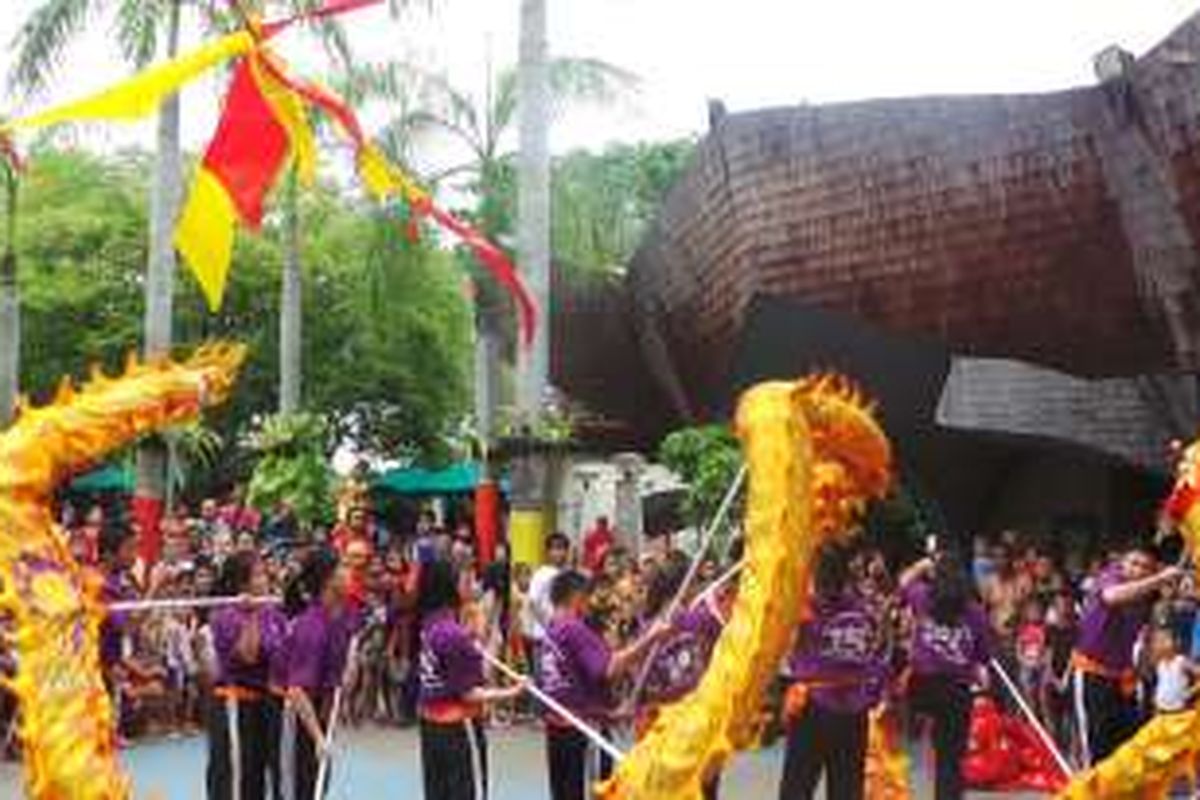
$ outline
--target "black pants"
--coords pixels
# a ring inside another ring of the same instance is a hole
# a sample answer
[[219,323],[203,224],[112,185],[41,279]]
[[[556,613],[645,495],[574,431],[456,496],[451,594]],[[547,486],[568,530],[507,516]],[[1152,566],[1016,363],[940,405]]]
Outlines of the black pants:
[[933,744],[935,755],[935,800],[959,800],[964,794],[961,766],[968,742],[970,715],[972,701],[970,689],[967,685],[942,676],[915,676],[911,685],[911,700],[913,712],[931,719],[933,723]]
[[1118,683],[1099,676],[1076,670],[1072,677],[1075,708],[1079,733],[1083,744],[1084,758],[1089,766],[1100,762],[1116,750],[1135,733],[1138,727],[1138,711],[1135,699],[1123,693]]
[[484,728],[479,719],[447,724],[420,720],[420,747],[425,800],[487,800],[487,746]]
[[826,776],[826,797],[841,800],[859,800],[863,799],[865,760],[868,738],[868,716],[866,711],[855,713],[839,713],[823,709],[810,702],[799,719],[792,724],[788,732],[786,752],[779,794],[780,800],[806,800],[813,797],[822,773]]
[[591,789],[594,784],[609,777],[613,768],[612,758],[593,745],[585,735],[572,728],[548,726],[546,731],[547,760],[551,800],[585,800],[591,796]]
[[284,701],[282,697],[272,694],[263,701],[263,735],[262,746],[264,753],[266,780],[266,793],[270,800],[284,800],[283,793],[280,757],[280,743],[282,735],[282,726]]
[[[208,734],[209,750],[206,774],[207,797],[213,800],[262,800],[266,799],[265,786],[266,764],[264,743],[264,705],[262,700],[223,700],[215,697],[210,706],[208,721]],[[235,793],[235,781],[239,789]]]

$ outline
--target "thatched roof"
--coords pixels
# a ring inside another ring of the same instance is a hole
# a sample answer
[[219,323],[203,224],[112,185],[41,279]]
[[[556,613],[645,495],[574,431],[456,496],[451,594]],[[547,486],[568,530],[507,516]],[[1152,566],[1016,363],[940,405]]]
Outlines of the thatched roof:
[[[590,381],[636,383],[633,370],[651,374],[662,398],[680,415],[711,413],[736,370],[734,361],[755,297],[777,297],[860,319],[887,332],[926,339],[957,354],[1027,360],[1083,377],[1121,376],[1196,366],[1198,337],[1197,242],[1200,230],[1200,21],[1198,14],[1137,63],[1109,54],[1097,86],[1044,94],[914,98],[771,109],[719,117],[634,258],[620,300],[627,313],[620,354],[630,354],[629,335],[636,335],[638,354],[610,364],[598,356]],[[594,318],[588,317],[591,351],[603,350]]]

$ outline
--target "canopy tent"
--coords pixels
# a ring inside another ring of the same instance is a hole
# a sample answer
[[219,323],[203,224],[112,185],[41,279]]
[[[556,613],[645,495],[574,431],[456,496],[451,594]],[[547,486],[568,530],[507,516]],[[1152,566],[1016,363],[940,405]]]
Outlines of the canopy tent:
[[126,467],[115,465],[107,465],[93,470],[77,477],[69,484],[69,491],[84,493],[109,492],[120,492],[129,493],[133,491],[135,486],[135,477],[133,471]]
[[482,471],[476,462],[461,462],[440,470],[430,470],[414,467],[390,470],[376,477],[371,485],[374,490],[390,492],[402,495],[436,495],[459,494],[473,492],[478,485]]

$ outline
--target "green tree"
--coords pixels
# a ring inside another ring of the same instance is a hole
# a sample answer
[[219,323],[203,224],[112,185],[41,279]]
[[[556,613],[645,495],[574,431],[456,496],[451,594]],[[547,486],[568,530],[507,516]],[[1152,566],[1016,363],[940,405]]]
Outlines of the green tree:
[[[660,445],[658,459],[682,478],[688,486],[684,512],[689,524],[699,527],[708,523],[716,513],[725,495],[735,479],[743,461],[739,444],[727,425],[707,425],[680,429],[669,434]],[[726,518],[727,522],[738,519],[740,515],[735,508]]]
[[[410,243],[394,213],[355,206],[332,188],[322,185],[299,193],[306,270],[314,290],[304,301],[305,360],[313,369],[307,408],[329,420],[334,437],[378,452],[406,454],[433,462],[444,456],[444,436],[466,411],[470,316],[453,256],[428,239]],[[47,399],[62,374],[84,375],[93,361],[117,370],[140,328],[140,290],[146,250],[147,217],[143,199],[152,171],[152,158],[136,151],[106,158],[79,152],[33,151],[22,188],[22,223],[17,236],[23,294],[22,382],[38,399]],[[253,417],[274,411],[279,348],[277,275],[283,261],[285,232],[282,214],[269,214],[261,235],[238,237],[225,305],[217,315],[209,314],[193,281],[180,282],[176,321],[179,347],[188,349],[209,338],[231,338],[247,344],[251,355],[231,399],[208,418],[225,445],[215,461],[196,464],[189,473],[189,491],[202,491],[212,481],[227,481],[248,474],[247,454],[233,445]]]
[[[403,159],[433,134],[451,141],[465,154],[465,159],[432,176],[435,183],[458,179],[474,203],[468,214],[492,240],[507,245],[515,232],[513,194],[516,172],[511,148],[518,119],[518,72],[511,68],[487,75],[483,97],[454,85],[444,78],[408,64],[394,63],[358,68],[349,79],[351,94],[360,98],[381,100],[400,108],[379,136],[392,155]],[[475,416],[480,435],[489,440],[495,431],[495,415],[500,393],[500,372],[504,351],[506,300],[490,280],[475,270]],[[552,115],[560,115],[581,104],[610,104],[631,93],[638,86],[635,75],[596,59],[559,57],[550,60],[546,68]]]

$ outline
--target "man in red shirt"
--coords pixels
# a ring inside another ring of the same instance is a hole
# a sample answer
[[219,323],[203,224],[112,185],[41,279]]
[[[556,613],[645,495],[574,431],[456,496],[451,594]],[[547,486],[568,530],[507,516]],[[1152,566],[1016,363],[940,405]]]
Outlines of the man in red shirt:
[[601,516],[596,519],[595,525],[585,536],[583,542],[583,554],[582,564],[585,570],[593,574],[598,572],[605,556],[615,543],[615,535],[609,524],[608,517]]

